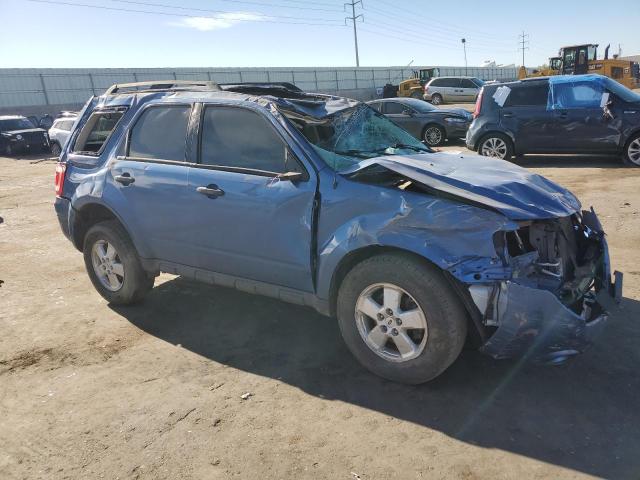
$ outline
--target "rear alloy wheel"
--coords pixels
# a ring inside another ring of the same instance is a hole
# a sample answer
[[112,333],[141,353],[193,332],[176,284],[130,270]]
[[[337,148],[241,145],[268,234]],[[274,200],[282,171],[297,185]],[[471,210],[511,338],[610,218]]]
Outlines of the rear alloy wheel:
[[439,94],[433,94],[431,98],[431,103],[434,105],[440,105],[443,103],[443,99],[441,95]]
[[86,269],[95,288],[109,303],[122,305],[131,304],[141,300],[149,290],[153,287],[154,277],[143,269],[136,250],[127,233],[117,221],[103,221],[90,228],[85,237],[83,250]]
[[488,157],[503,159],[510,159],[513,155],[513,151],[510,140],[502,135],[496,134],[485,137],[481,142],[478,150],[481,155]]
[[636,167],[640,167],[640,134],[636,134],[629,142],[626,148],[624,159],[626,164]]
[[61,154],[61,149],[60,145],[56,142],[55,142],[51,144],[50,150],[53,155],[58,156]]
[[429,125],[424,132],[423,139],[428,145],[433,147],[441,145],[444,141],[446,137],[445,130],[441,127],[437,125]]

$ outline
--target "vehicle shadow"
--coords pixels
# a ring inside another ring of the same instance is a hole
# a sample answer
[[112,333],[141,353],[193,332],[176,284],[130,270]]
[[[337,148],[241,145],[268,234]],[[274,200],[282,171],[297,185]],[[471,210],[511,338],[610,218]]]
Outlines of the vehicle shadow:
[[[599,342],[588,353],[561,367],[536,367],[513,361],[495,361],[472,350],[466,350],[450,369],[434,381],[421,386],[407,386],[385,381],[369,373],[354,360],[342,342],[337,323],[308,309],[232,290],[194,283],[179,277],[155,287],[143,304],[131,307],[111,307],[141,329],[172,344],[177,344],[211,360],[242,370],[288,383],[314,396],[347,402],[445,433],[454,438],[481,447],[499,449],[604,478],[636,478],[640,469],[640,408],[640,379],[638,375],[640,328],[634,320],[640,317],[640,302],[626,298]],[[223,324],[234,328],[220,328]]]

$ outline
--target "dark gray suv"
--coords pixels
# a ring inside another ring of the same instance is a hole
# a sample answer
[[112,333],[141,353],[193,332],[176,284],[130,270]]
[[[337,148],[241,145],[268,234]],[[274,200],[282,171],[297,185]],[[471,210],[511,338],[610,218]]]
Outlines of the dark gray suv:
[[630,166],[640,166],[640,96],[612,79],[598,75],[578,75],[530,79],[506,83],[485,85],[477,101],[473,121],[467,133],[466,142],[468,148],[477,151],[482,155],[508,159],[514,155],[562,153],[580,154],[585,153],[619,154]]

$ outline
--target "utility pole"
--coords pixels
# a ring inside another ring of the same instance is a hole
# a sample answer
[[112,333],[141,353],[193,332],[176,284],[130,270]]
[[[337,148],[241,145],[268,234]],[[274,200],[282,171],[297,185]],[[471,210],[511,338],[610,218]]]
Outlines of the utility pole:
[[353,25],[354,38],[355,50],[356,62],[356,66],[360,67],[359,60],[357,30],[356,23],[358,18],[362,19],[363,22],[365,17],[361,14],[357,15],[355,13],[355,7],[358,3],[363,8],[362,0],[351,0],[351,2],[344,4],[345,10],[347,6],[350,6],[352,15],[351,17],[345,17],[345,26],[348,19],[349,20],[352,21]]
[[525,50],[529,49],[528,45],[529,43],[528,37],[530,36],[523,31],[521,35],[518,35],[520,39],[518,43],[520,44],[519,49],[522,50],[522,66],[525,66]]
[[465,76],[468,75],[467,61],[466,50],[466,39],[462,37],[461,41],[463,45],[464,54],[465,68]]

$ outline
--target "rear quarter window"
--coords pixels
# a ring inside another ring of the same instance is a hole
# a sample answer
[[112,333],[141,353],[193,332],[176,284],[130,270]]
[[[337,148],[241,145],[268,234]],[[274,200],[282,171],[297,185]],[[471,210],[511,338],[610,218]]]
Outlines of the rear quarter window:
[[546,106],[548,99],[548,84],[544,84],[538,85],[521,86],[512,88],[505,102],[505,107],[530,106]]
[[78,135],[74,144],[73,153],[77,153],[96,156],[100,154],[115,128],[124,114],[124,111],[103,111],[94,111]]

